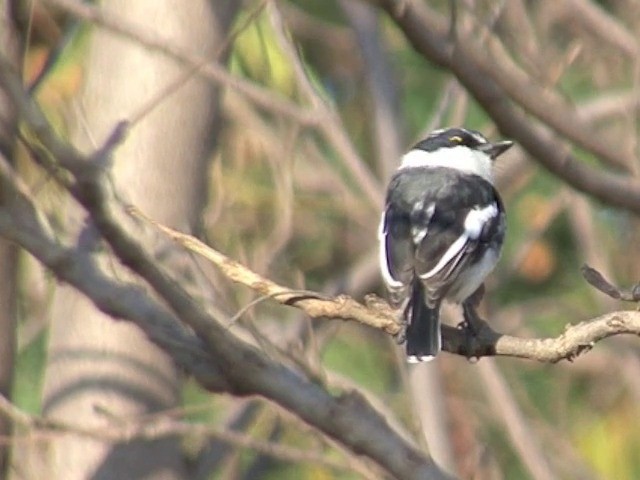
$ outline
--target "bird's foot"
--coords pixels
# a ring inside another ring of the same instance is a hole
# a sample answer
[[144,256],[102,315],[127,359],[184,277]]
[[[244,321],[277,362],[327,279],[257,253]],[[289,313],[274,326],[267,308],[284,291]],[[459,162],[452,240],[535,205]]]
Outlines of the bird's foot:
[[[463,332],[465,336],[466,350],[468,352],[474,352],[474,346],[477,342],[477,339],[482,329],[486,327],[486,322],[480,317],[476,311],[477,302],[473,301],[464,301],[462,305],[463,311],[463,316],[464,320],[458,324],[457,328]],[[473,355],[468,354],[469,359],[473,357]]]

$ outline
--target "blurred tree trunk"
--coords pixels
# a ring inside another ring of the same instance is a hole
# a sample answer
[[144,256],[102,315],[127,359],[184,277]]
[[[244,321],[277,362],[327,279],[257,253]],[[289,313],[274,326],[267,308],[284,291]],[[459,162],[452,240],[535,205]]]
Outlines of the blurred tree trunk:
[[[60,287],[55,296],[43,398],[43,414],[47,417],[88,427],[109,427],[108,415],[124,420],[175,407],[180,401],[180,378],[172,361],[148,341],[134,325],[116,322],[95,309],[91,303],[69,287]],[[134,125],[128,137],[115,153],[113,171],[115,184],[124,197],[152,217],[181,230],[192,230],[206,199],[206,172],[219,121],[217,90],[210,84],[195,75],[162,98],[159,104]],[[88,53],[84,85],[74,139],[80,150],[91,151],[103,143],[118,122],[129,118],[183,74],[185,69],[163,55],[96,27]],[[136,441],[116,444],[61,434],[42,447],[35,457],[25,458],[20,468],[25,478],[78,479],[172,479],[187,477],[177,438],[165,438],[154,441]],[[233,6],[226,2],[163,0],[108,0],[101,3],[103,9],[173,42],[183,48],[213,59],[224,40]],[[76,223],[80,248],[99,248],[90,224],[86,226],[84,216],[75,208],[67,213],[67,220]],[[96,406],[107,410],[108,416],[96,410]],[[117,275],[126,279],[126,273],[118,271]]]
[[[11,399],[15,352],[17,304],[16,297],[17,265],[18,249],[13,245],[0,238],[0,394]],[[0,54],[11,61],[18,67],[21,56],[21,43],[14,25],[9,0],[0,0]],[[13,164],[15,141],[16,117],[11,105],[0,90],[0,158]],[[5,478],[8,464],[9,445],[0,442],[0,478]],[[6,418],[0,415],[0,436],[10,437],[12,431],[11,422]],[[4,201],[4,193],[0,188],[0,206]]]

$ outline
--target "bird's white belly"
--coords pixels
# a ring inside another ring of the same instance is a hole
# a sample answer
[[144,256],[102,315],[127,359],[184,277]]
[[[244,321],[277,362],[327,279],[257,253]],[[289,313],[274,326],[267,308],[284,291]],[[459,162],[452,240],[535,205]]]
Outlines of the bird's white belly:
[[499,256],[498,252],[494,251],[488,251],[480,261],[461,272],[459,276],[447,293],[447,300],[457,303],[461,303],[474,293],[482,284],[486,277],[494,268],[498,260]]

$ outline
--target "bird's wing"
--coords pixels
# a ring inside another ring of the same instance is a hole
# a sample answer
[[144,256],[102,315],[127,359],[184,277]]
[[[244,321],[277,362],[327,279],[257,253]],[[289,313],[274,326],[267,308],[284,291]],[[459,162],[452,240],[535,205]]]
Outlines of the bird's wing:
[[[460,273],[477,261],[483,250],[478,250],[479,244],[486,243],[487,233],[495,229],[494,224],[501,221],[498,201],[485,205],[465,206],[433,217],[430,226],[430,231],[416,247],[414,259],[414,269],[416,274],[425,286],[427,303],[435,303],[445,295],[449,288],[457,279]],[[445,220],[441,217],[452,217]]]
[[401,171],[392,179],[379,231],[380,247],[380,264],[384,281],[391,295],[391,302],[397,305],[406,297],[408,287],[417,276],[424,284],[428,303],[435,304],[446,295],[446,291],[468,264],[476,259],[474,253],[478,246],[493,229],[495,222],[501,221],[502,206],[492,185],[479,177],[474,177],[443,167],[437,176],[433,174],[435,169]]

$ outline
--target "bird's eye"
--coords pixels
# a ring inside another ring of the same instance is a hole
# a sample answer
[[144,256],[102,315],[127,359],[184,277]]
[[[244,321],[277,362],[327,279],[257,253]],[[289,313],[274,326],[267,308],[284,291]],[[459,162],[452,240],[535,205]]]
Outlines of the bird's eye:
[[461,143],[463,139],[459,136],[451,136],[453,137],[449,137],[449,141],[452,143]]

